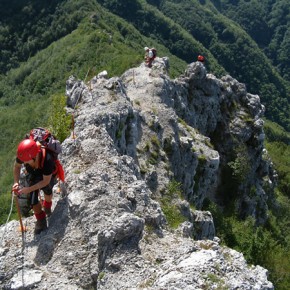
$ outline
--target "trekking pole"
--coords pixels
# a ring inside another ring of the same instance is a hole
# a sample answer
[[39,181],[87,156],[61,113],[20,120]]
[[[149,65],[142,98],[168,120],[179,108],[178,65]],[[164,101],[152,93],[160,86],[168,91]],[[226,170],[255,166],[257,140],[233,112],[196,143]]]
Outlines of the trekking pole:
[[20,225],[20,230],[22,233],[27,231],[26,227],[24,226],[23,226],[21,213],[19,203],[18,201],[18,197],[15,193],[15,191],[13,191],[14,198],[18,214]]

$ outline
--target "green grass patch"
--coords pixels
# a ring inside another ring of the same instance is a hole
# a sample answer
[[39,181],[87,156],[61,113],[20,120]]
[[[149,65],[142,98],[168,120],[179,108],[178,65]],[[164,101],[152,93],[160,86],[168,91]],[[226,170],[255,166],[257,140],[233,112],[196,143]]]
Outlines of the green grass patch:
[[167,221],[170,228],[175,229],[183,222],[187,220],[186,219],[181,213],[177,205],[175,204],[174,203],[174,199],[180,199],[182,195],[181,184],[175,180],[171,180],[173,181],[170,181],[164,194],[160,201],[162,210],[165,215]]

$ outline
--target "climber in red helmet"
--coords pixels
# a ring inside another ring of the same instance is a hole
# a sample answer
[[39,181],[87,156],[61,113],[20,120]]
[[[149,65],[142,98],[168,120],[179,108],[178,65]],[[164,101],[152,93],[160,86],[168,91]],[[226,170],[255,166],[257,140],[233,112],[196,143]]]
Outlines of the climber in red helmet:
[[[17,156],[14,165],[13,173],[14,177],[14,183],[12,189],[13,192],[17,194],[27,194],[32,209],[36,218],[35,230],[35,234],[38,234],[47,228],[46,215],[51,215],[52,195],[52,189],[55,183],[55,164],[52,155],[48,152],[43,156],[44,154],[41,149],[40,144],[31,139],[25,139],[18,145],[17,152]],[[26,177],[28,187],[20,187],[19,184],[20,173],[22,165],[24,165],[27,172]],[[38,197],[40,189],[44,192],[44,199],[43,204],[41,204]]]
[[200,62],[204,63],[205,61],[205,57],[202,55],[198,55],[197,60]]

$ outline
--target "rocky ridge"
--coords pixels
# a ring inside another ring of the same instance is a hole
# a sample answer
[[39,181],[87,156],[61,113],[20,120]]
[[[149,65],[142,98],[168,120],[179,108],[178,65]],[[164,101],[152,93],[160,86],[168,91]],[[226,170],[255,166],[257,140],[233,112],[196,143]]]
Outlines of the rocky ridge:
[[[259,266],[251,266],[247,264],[242,254],[221,245],[215,233],[214,223],[210,212],[202,211],[205,201],[218,202],[222,207],[227,204],[218,193],[225,180],[223,169],[230,161],[236,166],[243,161],[248,171],[247,176],[233,187],[240,194],[236,206],[242,216],[252,215],[260,224],[266,220],[267,201],[275,184],[275,173],[263,145],[263,123],[261,119],[264,109],[257,96],[247,93],[245,86],[229,76],[219,79],[208,73],[201,63],[191,63],[184,74],[173,81],[167,75],[168,58],[157,58],[151,70],[142,65],[127,71],[120,77],[107,78],[105,73],[96,76],[87,84],[72,77],[67,81],[68,111],[75,109],[75,138],[70,137],[63,142],[63,153],[61,157],[66,173],[66,194],[60,195],[55,194],[54,211],[49,220],[49,229],[35,237],[30,229],[22,235],[16,231],[19,222],[13,221],[1,227],[0,270],[0,289],[225,289],[275,289],[267,277],[267,270]],[[172,227],[166,208],[169,199],[175,215],[183,217],[178,227]],[[33,229],[34,217],[24,219],[26,227]],[[169,196],[171,184],[178,184]],[[237,153],[237,144],[244,144]]]

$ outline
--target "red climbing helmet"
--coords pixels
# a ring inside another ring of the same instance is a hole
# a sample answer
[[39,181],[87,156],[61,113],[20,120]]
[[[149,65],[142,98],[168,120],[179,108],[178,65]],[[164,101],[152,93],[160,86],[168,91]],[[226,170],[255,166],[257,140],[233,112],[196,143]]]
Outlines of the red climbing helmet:
[[197,60],[201,62],[204,62],[205,60],[204,56],[200,55],[198,55]]
[[31,139],[25,139],[19,143],[17,150],[17,158],[23,162],[26,162],[36,157],[36,155],[40,152],[40,148],[39,147],[35,141]]

